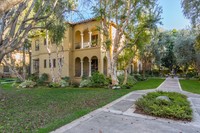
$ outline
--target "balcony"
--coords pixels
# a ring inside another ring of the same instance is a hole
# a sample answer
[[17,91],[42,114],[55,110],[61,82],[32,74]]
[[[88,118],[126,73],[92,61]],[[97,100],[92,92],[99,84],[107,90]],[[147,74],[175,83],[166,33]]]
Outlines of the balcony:
[[86,48],[97,47],[98,45],[97,41],[92,41],[91,43],[89,42],[83,42],[83,46],[82,47],[81,42],[75,43],[74,42],[75,46],[75,49],[82,49]]

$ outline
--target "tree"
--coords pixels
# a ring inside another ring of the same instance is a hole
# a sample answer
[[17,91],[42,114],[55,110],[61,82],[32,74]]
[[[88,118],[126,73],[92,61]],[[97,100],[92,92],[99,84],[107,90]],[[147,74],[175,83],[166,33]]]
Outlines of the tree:
[[182,0],[182,1],[181,5],[182,3],[183,12],[186,17],[186,18],[190,19],[192,24],[195,26],[200,26],[199,23],[200,25],[200,4],[199,0]]
[[1,0],[0,3],[0,16],[5,12],[12,8],[16,5],[23,1],[24,0]]
[[183,31],[179,31],[178,35],[175,42],[174,50],[175,58],[176,56],[177,65],[179,65],[186,74],[190,65],[194,64],[195,60],[195,48],[194,50],[195,36],[190,32],[192,31],[185,30],[181,30]]
[[[23,46],[24,43],[30,31],[34,30],[35,29],[39,29],[43,28],[45,29],[52,23],[52,19],[47,20],[47,18],[56,18],[56,19],[63,18],[65,12],[70,12],[74,6],[73,6],[75,1],[71,0],[72,1],[61,0],[63,1],[57,0],[47,0],[43,1],[39,0],[24,0],[24,1],[19,4],[19,5],[12,8],[8,11],[3,14],[2,17],[2,23],[0,29],[1,29],[0,34],[0,62],[1,62],[4,56],[9,53]],[[45,21],[45,23],[41,22]],[[51,16],[54,15],[54,17]]]
[[[114,1],[106,0],[100,0],[99,5],[99,7],[95,8],[94,9],[94,10],[99,17],[101,21],[101,27],[99,27],[101,33],[105,36],[105,40],[102,45],[106,50],[106,53],[108,61],[108,74],[111,78],[112,82],[112,85],[118,85],[117,72],[117,65],[119,56],[125,48],[129,46],[130,43],[123,43],[125,42],[127,37],[126,32],[131,24],[133,27],[137,29],[137,28],[140,23],[139,21],[145,17],[149,19],[143,19],[145,20],[144,25],[145,28],[151,27],[152,22],[157,22],[159,19],[160,14],[161,10],[156,4],[156,0],[139,0],[141,1],[135,0],[112,0]],[[115,31],[116,32],[111,35],[109,33],[111,28],[115,27]],[[142,30],[133,35],[134,36],[138,37],[141,33],[143,29],[140,29]],[[102,35],[101,40],[103,40],[103,36]]]

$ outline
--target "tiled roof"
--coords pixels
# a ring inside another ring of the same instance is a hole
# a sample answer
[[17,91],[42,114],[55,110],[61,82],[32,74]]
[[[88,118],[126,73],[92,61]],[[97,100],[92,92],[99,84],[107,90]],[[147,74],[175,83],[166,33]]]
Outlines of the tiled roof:
[[85,19],[80,21],[74,22],[68,22],[73,25],[84,23],[91,21],[97,20],[96,19],[94,16],[93,18]]

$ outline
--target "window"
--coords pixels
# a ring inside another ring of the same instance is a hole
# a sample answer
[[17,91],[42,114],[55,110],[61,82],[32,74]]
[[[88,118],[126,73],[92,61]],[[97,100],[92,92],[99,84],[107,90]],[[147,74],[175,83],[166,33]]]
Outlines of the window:
[[33,68],[34,72],[39,72],[39,59],[34,59],[33,62]]
[[98,35],[92,35],[92,46],[94,46],[92,47],[97,46],[98,42]]
[[47,60],[45,58],[44,63],[44,68],[48,67],[47,66]]
[[35,43],[35,51],[38,51],[39,49],[39,40],[36,40]]
[[49,68],[51,68],[51,59],[49,59]]
[[46,38],[44,38],[44,45],[46,45]]
[[56,65],[56,59],[53,59],[53,66],[55,69]]

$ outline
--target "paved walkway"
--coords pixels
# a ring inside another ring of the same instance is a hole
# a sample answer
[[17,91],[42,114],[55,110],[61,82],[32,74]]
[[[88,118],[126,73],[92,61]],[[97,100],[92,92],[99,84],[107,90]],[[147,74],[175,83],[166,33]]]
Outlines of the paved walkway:
[[[172,79],[168,77],[158,88],[151,90],[145,90],[135,91],[128,94],[107,105],[92,112],[66,125],[54,131],[53,133],[200,133],[200,95],[194,94],[188,92],[182,91],[179,82],[177,78]],[[174,121],[172,120],[159,118],[138,114],[134,113],[135,108],[134,106],[134,102],[143,95],[149,92],[156,91],[156,90],[163,91],[173,91],[182,93],[188,96],[188,99],[191,103],[193,110],[194,120],[191,122]]]

